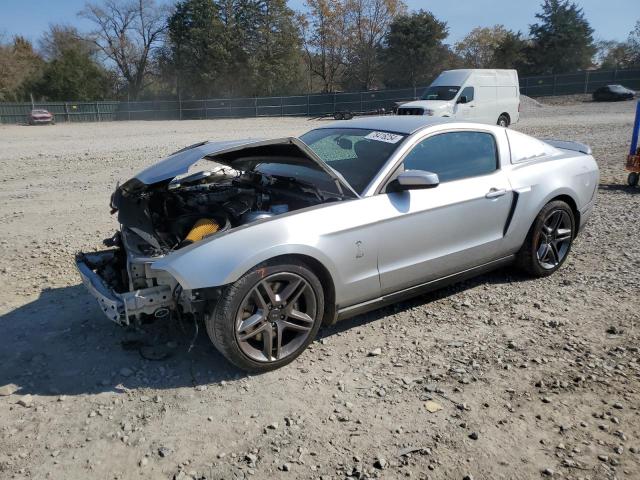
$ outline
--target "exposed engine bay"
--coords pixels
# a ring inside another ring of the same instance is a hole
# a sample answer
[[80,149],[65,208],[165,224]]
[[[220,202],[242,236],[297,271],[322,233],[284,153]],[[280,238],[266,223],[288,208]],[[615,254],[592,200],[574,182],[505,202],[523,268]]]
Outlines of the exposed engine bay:
[[237,145],[197,144],[175,153],[116,188],[111,198],[111,213],[116,214],[122,229],[104,242],[108,250],[77,255],[76,260],[83,282],[98,300],[103,311],[113,321],[123,324],[152,317],[159,318],[173,314],[196,314],[205,302],[200,292],[184,291],[178,281],[166,272],[152,268],[154,262],[188,246],[225,233],[235,228],[323,203],[339,201],[357,196],[337,173],[312,159],[313,155],[304,144],[294,138]]
[[144,240],[147,246],[141,245],[141,253],[148,255],[157,255],[181,248],[207,237],[224,232],[238,226],[339,198],[334,196],[328,198],[315,187],[292,178],[277,177],[253,171],[241,172],[229,167],[219,167],[211,170],[202,171],[139,191],[129,182],[115,192],[112,201],[112,208],[117,211],[120,223],[134,232]]
[[[318,204],[347,198],[340,185],[302,154],[300,146],[290,143],[274,143],[205,157],[191,166],[200,168],[151,184],[145,184],[135,177],[116,189],[111,200],[112,213],[117,212],[119,222],[140,237],[139,252],[148,256],[162,255],[239,226]],[[185,156],[189,149],[176,153]]]

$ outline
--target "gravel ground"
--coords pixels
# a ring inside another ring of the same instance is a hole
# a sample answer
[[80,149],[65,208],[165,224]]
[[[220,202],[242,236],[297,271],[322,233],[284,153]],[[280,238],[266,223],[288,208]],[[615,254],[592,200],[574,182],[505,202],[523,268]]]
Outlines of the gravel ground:
[[601,169],[599,202],[589,228],[578,238],[566,266],[550,278],[534,281],[509,268],[324,329],[312,347],[291,365],[266,375],[248,376],[228,365],[201,333],[192,352],[186,353],[194,330],[151,326],[145,339],[166,345],[171,357],[158,362],[143,358],[139,335],[108,323],[81,285],[72,265],[74,251],[96,248],[117,227],[107,208],[114,184],[171,151],[206,138],[272,137],[302,133],[318,123],[301,119],[270,119],[58,125],[51,127],[0,126],[0,244],[2,248],[0,315],[0,478],[106,479],[355,478],[483,479],[540,478],[640,479],[640,360],[638,323],[640,275],[640,189],[628,189],[622,163],[629,145],[634,103],[602,104],[568,101],[553,105],[526,105],[517,129],[536,136],[571,139],[591,144]]

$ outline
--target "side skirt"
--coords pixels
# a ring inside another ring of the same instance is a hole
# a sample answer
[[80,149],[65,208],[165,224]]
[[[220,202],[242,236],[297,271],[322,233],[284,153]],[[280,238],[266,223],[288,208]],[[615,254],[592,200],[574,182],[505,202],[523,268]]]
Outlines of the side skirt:
[[439,289],[445,286],[462,281],[513,263],[516,255],[509,255],[509,256],[490,262],[450,275],[382,296],[371,300],[347,307],[339,308],[337,315],[337,320],[339,321],[391,304],[422,294]]

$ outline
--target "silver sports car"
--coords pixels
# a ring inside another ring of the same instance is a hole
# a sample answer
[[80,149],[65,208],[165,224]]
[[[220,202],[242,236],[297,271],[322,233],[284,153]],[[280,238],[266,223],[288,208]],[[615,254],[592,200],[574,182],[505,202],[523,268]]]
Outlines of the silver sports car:
[[331,123],[296,138],[198,143],[175,153],[117,187],[111,198],[112,213],[117,212],[121,230],[105,241],[106,251],[77,254],[77,266],[84,283],[109,319],[124,325],[155,319],[171,320],[188,316],[203,322],[214,345],[234,364],[249,371],[266,371],[283,366],[298,356],[314,338],[320,326],[514,262],[533,276],[546,276],[560,268],[570,252],[572,242],[588,220],[594,206],[600,173],[588,147],[574,142],[536,139],[506,128],[413,116],[386,116]]

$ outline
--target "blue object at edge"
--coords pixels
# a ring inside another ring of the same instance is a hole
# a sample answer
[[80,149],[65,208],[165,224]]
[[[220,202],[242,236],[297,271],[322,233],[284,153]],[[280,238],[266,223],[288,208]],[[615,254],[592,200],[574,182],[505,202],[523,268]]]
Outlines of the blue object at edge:
[[640,99],[637,104],[636,112],[633,130],[631,145],[630,151],[630,155],[635,155],[637,151],[638,141],[638,136],[640,128]]

